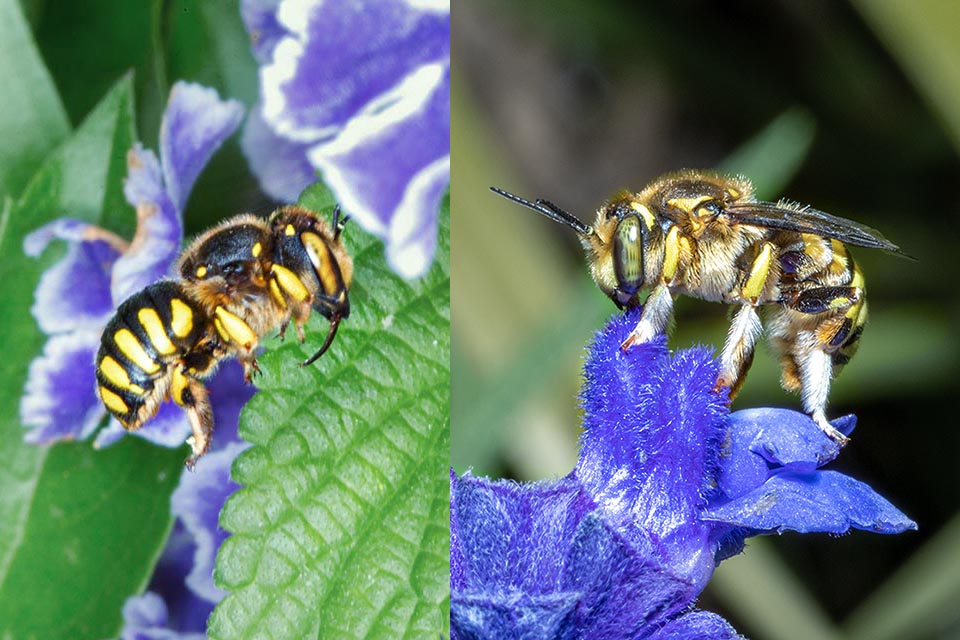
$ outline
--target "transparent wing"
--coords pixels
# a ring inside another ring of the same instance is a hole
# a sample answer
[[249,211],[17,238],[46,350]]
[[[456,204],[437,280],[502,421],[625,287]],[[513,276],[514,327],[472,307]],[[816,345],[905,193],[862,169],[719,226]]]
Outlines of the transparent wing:
[[801,206],[787,201],[776,203],[755,202],[739,204],[725,208],[724,212],[740,223],[775,229],[809,233],[837,240],[850,245],[880,249],[906,256],[897,245],[889,241],[878,231],[870,227],[854,221],[826,213],[810,207]]

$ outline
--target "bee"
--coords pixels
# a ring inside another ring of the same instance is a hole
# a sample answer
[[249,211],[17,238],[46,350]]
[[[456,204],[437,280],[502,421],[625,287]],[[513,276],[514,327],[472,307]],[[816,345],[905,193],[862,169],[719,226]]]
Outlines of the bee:
[[176,267],[180,280],[165,280],[149,286],[126,300],[105,327],[96,361],[98,393],[106,408],[128,430],[136,430],[153,417],[164,400],[171,399],[186,410],[191,427],[189,469],[208,450],[213,433],[213,414],[204,382],[224,359],[235,357],[243,364],[247,383],[259,371],[255,354],[261,338],[278,327],[281,339],[293,320],[300,343],[305,340],[303,327],[314,309],[330,321],[330,328],[322,346],[301,365],[310,365],[325,353],[334,340],[341,320],[350,316],[348,291],[352,278],[352,260],[340,239],[346,220],[335,207],[332,225],[301,206],[281,207],[267,219],[241,213],[204,233],[181,254]]
[[543,198],[532,202],[496,188],[491,190],[574,230],[585,250],[591,274],[598,287],[620,308],[639,306],[641,290],[649,290],[638,323],[620,348],[647,342],[665,330],[672,316],[673,296],[679,294],[737,306],[720,358],[720,370],[714,391],[727,387],[731,401],[740,389],[753,359],[755,343],[763,330],[757,308],[764,306],[769,341],[781,364],[781,385],[788,391],[801,393],[803,407],[825,434],[841,446],[848,440],[825,418],[831,380],[855,353],[868,315],[863,273],[845,245],[881,249],[902,255],[898,247],[867,226],[784,200],[774,203],[758,201],[748,178],[701,170],[688,170],[662,175],[639,192],[621,191],[599,208],[592,227]]

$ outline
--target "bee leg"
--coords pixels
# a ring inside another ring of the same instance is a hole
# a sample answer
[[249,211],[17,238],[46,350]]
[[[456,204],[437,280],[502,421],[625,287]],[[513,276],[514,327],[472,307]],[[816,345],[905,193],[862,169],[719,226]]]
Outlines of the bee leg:
[[173,373],[170,392],[171,396],[176,403],[185,409],[193,432],[186,442],[192,447],[192,453],[185,462],[186,469],[193,470],[197,460],[207,452],[211,441],[213,430],[213,414],[208,392],[201,381],[186,374],[181,366],[175,366]]
[[749,268],[741,274],[740,286],[728,296],[731,301],[739,301],[741,305],[732,320],[721,356],[721,369],[713,390],[718,391],[724,387],[728,387],[730,401],[736,396],[752,363],[756,341],[761,332],[762,328],[756,308],[760,302],[770,276],[772,263],[775,257],[775,247],[771,242],[757,242],[752,247],[754,255]]
[[813,332],[806,332],[800,338],[800,348],[795,356],[801,384],[801,396],[804,409],[811,417],[820,429],[832,440],[843,446],[848,442],[848,438],[835,429],[829,422],[825,412],[832,376],[833,363],[830,354],[823,349]]
[[635,344],[642,344],[648,342],[658,335],[664,332],[672,315],[673,302],[669,287],[665,284],[661,283],[651,291],[644,304],[640,319],[634,329],[621,346],[621,351],[626,351]]
[[849,440],[827,421],[825,410],[834,369],[839,367],[835,352],[843,353],[844,346],[855,341],[860,336],[854,327],[862,327],[865,308],[862,289],[858,287],[840,286],[808,289],[787,302],[788,307],[805,314],[831,313],[812,330],[802,332],[798,339],[794,355],[804,409],[827,436],[842,446]]
[[244,375],[244,379],[247,384],[252,384],[254,377],[262,372],[255,357],[251,353],[250,355],[238,358],[243,366]]
[[819,287],[803,291],[787,302],[788,307],[805,314],[815,314],[828,311],[839,312],[845,311],[862,299],[863,291],[860,287],[840,286],[834,287]]
[[736,396],[740,389],[753,360],[756,341],[763,329],[755,306],[751,304],[742,304],[734,316],[720,359],[721,365],[720,372],[714,387],[715,392],[726,386],[730,389],[729,395],[730,401]]

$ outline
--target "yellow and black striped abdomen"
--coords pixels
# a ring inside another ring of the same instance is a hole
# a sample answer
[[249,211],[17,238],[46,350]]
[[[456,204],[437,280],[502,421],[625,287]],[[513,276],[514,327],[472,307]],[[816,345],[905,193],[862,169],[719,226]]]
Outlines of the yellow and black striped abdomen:
[[186,364],[200,374],[213,363],[211,356],[194,348],[207,332],[208,323],[203,321],[201,309],[188,297],[180,283],[163,281],[145,288],[124,302],[105,328],[96,362],[99,395],[107,408],[127,429],[135,429],[154,415],[168,392],[170,364],[189,355],[190,362]]
[[848,266],[850,273],[850,278],[848,285],[859,290],[860,296],[858,300],[845,311],[842,324],[830,345],[836,348],[831,355],[835,373],[853,357],[859,347],[859,341],[868,317],[865,283],[863,273],[858,263],[848,253]]

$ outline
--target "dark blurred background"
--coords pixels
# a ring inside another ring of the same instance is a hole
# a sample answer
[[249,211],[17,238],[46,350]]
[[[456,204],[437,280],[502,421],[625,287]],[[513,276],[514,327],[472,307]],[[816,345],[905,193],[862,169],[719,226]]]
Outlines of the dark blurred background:
[[[792,534],[758,540],[743,555],[723,563],[699,605],[726,615],[738,630],[751,638],[960,638],[960,472],[960,430],[956,429],[958,285],[950,256],[957,253],[960,186],[960,4],[951,0],[763,3],[687,1],[673,3],[479,0],[456,2],[453,11],[453,216],[452,220],[453,374],[452,458],[456,470],[529,480],[565,475],[576,460],[579,413],[576,402],[583,346],[615,309],[590,281],[575,234],[488,192],[492,184],[528,197],[546,197],[590,223],[597,205],[619,188],[638,189],[664,171],[687,167],[741,170],[754,179],[762,198],[787,197],[875,227],[919,260],[913,262],[876,251],[853,249],[866,274],[872,316],[859,353],[834,384],[829,415],[858,414],[858,431],[834,467],[868,483],[919,523],[920,531],[890,538],[857,531],[841,538]],[[724,306],[679,298],[671,346],[707,343],[721,347],[728,323]],[[779,390],[777,365],[762,348],[735,407],[799,405],[799,398]]]

